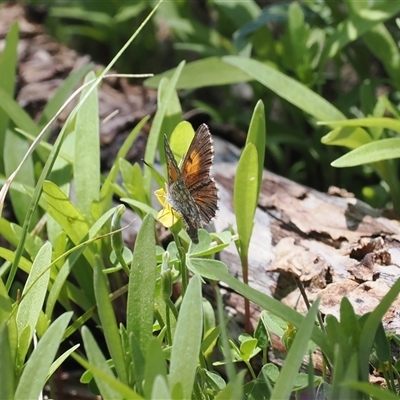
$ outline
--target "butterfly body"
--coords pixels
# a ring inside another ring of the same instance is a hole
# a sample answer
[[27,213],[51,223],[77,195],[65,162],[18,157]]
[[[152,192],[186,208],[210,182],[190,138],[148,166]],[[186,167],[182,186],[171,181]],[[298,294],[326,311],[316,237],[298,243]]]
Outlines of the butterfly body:
[[167,195],[167,200],[174,210],[178,212],[182,217],[189,236],[194,243],[198,243],[198,234],[197,230],[210,222],[215,215],[218,208],[217,203],[218,199],[216,186],[214,181],[210,174],[213,157],[213,147],[211,134],[206,124],[202,124],[197,130],[180,169],[179,168],[169,144],[166,135],[164,139],[165,152],[167,161],[168,179],[166,187]]

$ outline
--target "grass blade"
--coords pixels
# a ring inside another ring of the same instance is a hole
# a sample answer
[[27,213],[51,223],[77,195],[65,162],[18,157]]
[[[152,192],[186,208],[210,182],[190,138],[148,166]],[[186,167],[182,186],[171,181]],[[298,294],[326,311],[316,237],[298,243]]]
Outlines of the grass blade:
[[171,354],[169,382],[174,398],[181,398],[190,399],[191,397],[197,367],[199,362],[199,358],[201,343],[203,318],[202,313],[201,280],[199,275],[194,275],[190,281],[181,306],[175,332]]
[[[81,94],[81,99],[85,97],[89,90],[91,89],[90,94],[82,105],[77,113],[75,128],[75,149],[74,174],[76,193],[76,200],[78,209],[85,215],[90,218],[91,214],[91,206],[93,202],[99,199],[100,191],[100,152],[98,106],[98,95],[97,86],[94,89],[86,87]],[[95,78],[94,72],[90,72],[85,79],[85,84]]]
[[46,381],[48,372],[54,359],[67,326],[72,316],[72,312],[69,312],[62,315],[52,323],[40,340],[37,347],[32,353],[23,371],[16,390],[14,398],[16,400],[37,399]]
[[156,248],[154,232],[154,219],[150,213],[144,219],[136,240],[131,268],[131,272],[129,282],[127,312],[127,331],[133,333],[140,344],[142,354],[146,354],[149,343],[152,338],[153,317],[156,275]]

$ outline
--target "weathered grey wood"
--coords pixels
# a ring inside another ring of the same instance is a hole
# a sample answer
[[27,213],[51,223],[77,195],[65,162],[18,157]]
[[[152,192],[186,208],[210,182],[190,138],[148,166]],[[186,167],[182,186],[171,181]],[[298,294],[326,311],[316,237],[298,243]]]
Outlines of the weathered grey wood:
[[[328,313],[338,315],[341,298],[345,295],[353,305],[357,314],[372,311],[400,275],[400,223],[396,220],[385,218],[380,211],[376,210],[344,191],[331,190],[335,193],[344,194],[346,197],[322,193],[298,184],[287,179],[265,171],[255,219],[255,223],[249,258],[249,282],[252,287],[264,293],[281,299],[285,303],[305,313],[305,306],[297,288],[290,278],[291,273],[295,275],[304,283],[309,300],[314,300],[317,296],[321,297],[321,310],[324,314]],[[215,221],[217,231],[226,229],[230,224],[236,226],[233,205],[233,185],[236,169],[236,162],[222,162],[220,158],[216,157],[213,173],[217,182],[221,199],[219,204],[220,210]],[[241,267],[235,246],[231,245],[221,253],[220,259],[227,264],[231,274],[241,277]],[[400,325],[396,302],[388,312],[384,320],[385,327],[398,332]],[[216,143],[216,149],[220,148],[220,144]],[[256,318],[257,312],[256,306],[254,310]]]

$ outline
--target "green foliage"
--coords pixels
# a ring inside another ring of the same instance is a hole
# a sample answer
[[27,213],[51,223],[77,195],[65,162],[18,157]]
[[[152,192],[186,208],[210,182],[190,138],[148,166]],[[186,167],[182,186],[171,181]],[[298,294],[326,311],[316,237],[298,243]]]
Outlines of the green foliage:
[[[13,99],[17,43],[17,26],[11,28],[0,62],[0,70],[8,80],[0,84],[0,144],[0,171],[13,179],[10,201],[17,221],[0,220],[0,233],[14,250],[0,248],[3,264],[0,269],[0,349],[1,368],[0,398],[37,398],[44,386],[64,360],[71,356],[87,370],[81,380],[105,399],[197,398],[225,399],[289,398],[293,392],[323,390],[327,398],[361,398],[364,394],[382,399],[397,395],[398,366],[391,361],[389,340],[380,322],[400,291],[399,279],[372,313],[358,317],[347,299],[342,300],[339,318],[327,315],[324,326],[317,325],[318,300],[305,316],[247,285],[248,254],[265,159],[267,125],[270,152],[275,160],[282,160],[281,143],[296,144],[303,158],[296,168],[305,170],[308,161],[327,167],[339,153],[324,158],[322,144],[346,147],[352,151],[332,163],[339,167],[370,164],[390,188],[394,201],[398,198],[396,161],[399,128],[397,104],[387,96],[373,97],[378,82],[364,80],[356,89],[357,111],[349,109],[351,95],[336,93],[330,98],[323,97],[321,88],[328,79],[323,73],[326,64],[333,61],[341,65],[340,55],[342,51],[360,76],[368,75],[360,60],[366,54],[357,47],[356,39],[366,41],[368,51],[381,62],[395,90],[399,90],[398,54],[394,33],[383,24],[400,10],[397,2],[374,3],[372,12],[364,2],[347,1],[348,16],[332,3],[307,1],[305,6],[294,2],[261,9],[254,1],[214,1],[209,4],[219,15],[215,30],[191,19],[189,2],[164,2],[157,12],[157,19],[165,18],[181,50],[195,51],[204,58],[189,64],[181,62],[175,70],[149,80],[147,85],[158,86],[158,107],[150,133],[145,158],[152,165],[164,132],[171,137],[171,148],[180,155],[188,144],[181,138],[194,129],[186,123],[181,124],[182,108],[176,89],[191,89],[205,86],[248,82],[261,99],[243,118],[249,126],[246,145],[239,161],[234,188],[237,235],[227,232],[211,233],[199,229],[199,243],[194,246],[178,224],[173,230],[174,240],[166,249],[157,246],[151,188],[153,173],[161,185],[161,176],[124,160],[133,141],[149,117],[144,118],[125,140],[108,175],[100,175],[97,85],[142,28],[137,30],[97,78],[85,68],[72,74],[49,101],[39,122],[35,123]],[[108,36],[117,51],[124,23],[130,24],[148,8],[148,2],[123,3],[119,9],[104,1],[94,13],[89,2],[76,1],[67,9],[57,5],[50,10],[53,17],[93,22],[91,29],[80,23],[78,32],[101,42]],[[220,294],[217,290],[217,320],[210,304],[202,299],[201,280],[221,281],[263,310],[255,334],[243,334],[236,340],[229,338]],[[78,103],[54,144],[46,143],[46,130],[82,77],[86,76]],[[115,195],[136,211],[142,222],[133,250],[124,247],[120,222],[126,206],[111,207]],[[237,245],[243,267],[244,282],[230,275],[227,266],[213,257],[234,241]],[[308,374],[298,373],[304,358],[319,348],[331,378],[315,376],[311,363]],[[271,343],[271,332],[281,337],[289,352],[281,370],[267,359],[267,350]],[[280,109],[293,123],[296,136],[278,137],[290,125],[267,118],[264,112],[279,98]],[[80,332],[86,356],[75,354],[78,345],[68,348],[56,359],[61,342]],[[388,389],[377,389],[367,384],[370,363],[383,372]],[[283,34],[275,39],[265,26],[266,21],[282,25]],[[182,293],[175,302],[170,299],[174,283],[182,282]],[[256,374],[252,360],[262,357],[262,369]],[[215,365],[225,366],[227,379],[216,373]],[[42,230],[30,231],[42,217],[45,224]],[[126,302],[126,312],[116,309],[121,296]],[[87,323],[90,318],[101,329],[91,332]],[[75,185],[76,200],[69,199],[72,179]],[[21,159],[31,173],[22,178]],[[16,277],[18,272],[27,276],[23,285]],[[217,346],[220,350],[219,361],[212,357]],[[7,182],[1,192],[2,202],[9,186]],[[332,130],[323,137],[323,126]],[[32,175],[34,159],[38,174]],[[61,26],[59,31],[68,32],[69,27]],[[246,370],[251,377],[244,383]],[[312,136],[305,127],[313,127]]]

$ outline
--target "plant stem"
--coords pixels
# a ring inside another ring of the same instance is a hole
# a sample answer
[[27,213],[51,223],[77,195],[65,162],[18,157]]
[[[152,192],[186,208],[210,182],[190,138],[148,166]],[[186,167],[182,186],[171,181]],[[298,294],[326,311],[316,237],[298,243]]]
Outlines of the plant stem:
[[[250,319],[250,304],[249,300],[245,297],[244,298],[245,320],[245,329],[246,333],[251,334],[253,329]],[[248,255],[247,253],[245,254],[241,254],[241,259],[243,278],[243,282],[248,285]]]
[[186,265],[186,254],[181,244],[181,242],[178,233],[177,233],[172,230],[171,230],[173,234],[175,242],[177,247],[180,260],[180,264],[182,284],[182,297],[184,297],[187,288],[188,282],[188,277]]

